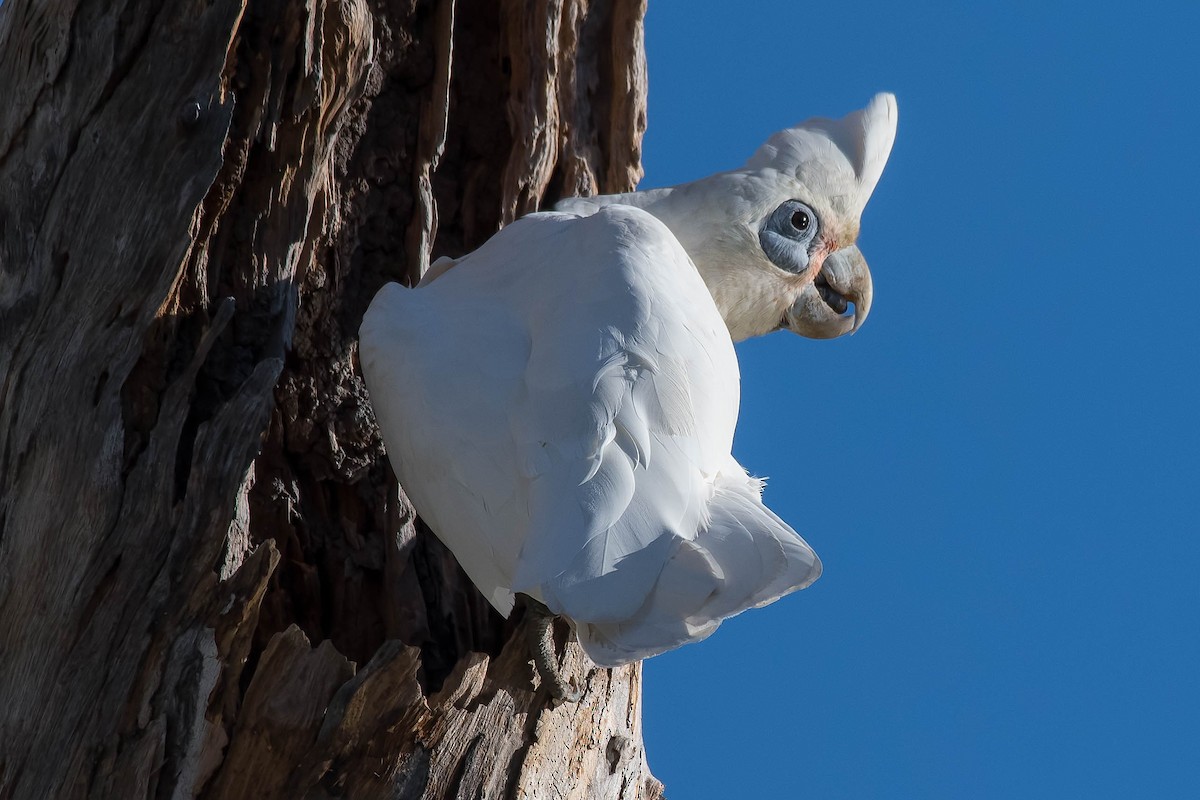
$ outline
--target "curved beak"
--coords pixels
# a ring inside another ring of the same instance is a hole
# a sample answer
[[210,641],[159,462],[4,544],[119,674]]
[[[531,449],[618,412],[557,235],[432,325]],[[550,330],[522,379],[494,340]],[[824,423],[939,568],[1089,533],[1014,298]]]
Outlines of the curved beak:
[[[858,248],[852,245],[827,256],[815,281],[805,286],[800,296],[785,314],[786,328],[807,338],[828,339],[855,332],[867,318],[873,298],[872,280],[867,263]],[[848,313],[852,304],[853,314]]]

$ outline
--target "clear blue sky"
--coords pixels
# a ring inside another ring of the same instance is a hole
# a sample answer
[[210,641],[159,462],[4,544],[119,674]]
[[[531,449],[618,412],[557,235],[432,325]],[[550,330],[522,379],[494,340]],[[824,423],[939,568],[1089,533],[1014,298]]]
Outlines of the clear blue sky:
[[744,401],[735,453],[752,472],[770,477],[766,498],[822,555],[826,573],[813,588],[727,622],[711,639],[646,662],[645,735],[651,766],[674,800],[718,798],[1200,798],[1200,436],[1198,430],[1200,163],[1200,3],[1018,3],[753,2],[698,4],[652,0],[647,21],[650,100],[643,187],[673,184],[740,164],[769,133],[812,115],[840,116],[885,89],[898,95],[900,119],[896,150],[865,216],[860,243],[875,276],[875,309],[859,335],[816,343],[783,332],[740,346]]

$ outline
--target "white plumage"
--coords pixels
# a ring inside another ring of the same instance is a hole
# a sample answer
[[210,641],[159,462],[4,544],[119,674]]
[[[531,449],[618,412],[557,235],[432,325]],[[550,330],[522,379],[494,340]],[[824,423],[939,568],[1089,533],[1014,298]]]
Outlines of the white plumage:
[[[678,188],[565,202],[570,213],[538,213],[512,223],[469,256],[437,263],[416,290],[389,283],[375,298],[361,326],[361,363],[391,461],[413,504],[496,608],[507,616],[519,591],[570,620],[586,653],[602,667],[623,664],[708,636],[722,619],[810,584],[821,572],[820,562],[805,542],[760,502],[761,486],[730,455],[739,402],[738,367],[731,340],[785,326],[812,336],[837,335],[856,326],[838,307],[840,298],[854,300],[859,324],[870,301],[869,272],[853,244],[860,212],[880,174],[895,132],[895,99],[882,94],[865,110],[837,122],[817,120],[775,135],[744,168]],[[797,204],[813,217],[807,244],[787,225]],[[840,259],[828,285],[814,286],[827,255]],[[769,237],[781,224],[786,239],[781,246]]]

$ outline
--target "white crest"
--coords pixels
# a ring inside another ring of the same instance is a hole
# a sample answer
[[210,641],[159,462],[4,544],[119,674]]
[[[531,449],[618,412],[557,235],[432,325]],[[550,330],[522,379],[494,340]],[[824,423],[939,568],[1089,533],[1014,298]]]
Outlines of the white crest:
[[774,169],[790,175],[807,186],[848,183],[845,211],[855,217],[860,215],[881,176],[895,140],[898,117],[896,98],[891,93],[880,93],[863,109],[848,114],[840,119],[812,118],[794,127],[777,132],[761,145],[745,166],[746,170]]

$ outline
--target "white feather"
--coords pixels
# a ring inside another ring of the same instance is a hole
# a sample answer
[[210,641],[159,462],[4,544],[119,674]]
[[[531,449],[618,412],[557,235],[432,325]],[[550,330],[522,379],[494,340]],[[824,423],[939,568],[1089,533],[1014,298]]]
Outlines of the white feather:
[[[585,651],[600,665],[618,665],[709,636],[723,619],[808,585],[820,575],[820,562],[804,541],[761,503],[761,486],[729,455],[738,411],[738,366],[731,341],[787,327],[806,336],[833,337],[857,327],[829,306],[814,283],[826,254],[839,250],[822,291],[839,291],[868,309],[872,298],[869,269],[854,245],[862,209],[879,178],[895,137],[896,99],[886,94],[838,121],[815,119],[774,135],[743,168],[675,187],[561,203],[564,213],[537,214],[516,221],[467,257],[438,260],[414,291],[390,284],[376,296],[361,326],[362,367],[391,461],[415,506],[496,608],[507,616],[519,591],[572,620]],[[773,262],[758,240],[773,211],[790,202],[809,203],[823,233],[804,269]]]
[[729,456],[739,400],[738,367],[727,327],[687,253],[661,221],[639,209],[614,204],[587,218],[549,212],[518,220],[421,289],[385,286],[367,312],[361,332],[363,369],[392,463],[413,503],[499,612],[511,611],[514,592],[526,592],[573,621],[587,653],[602,666],[633,661],[708,635],[723,618],[812,583],[821,568],[810,547],[760,503],[760,486]]
[[772,169],[791,175],[799,182],[811,188],[840,186],[851,189],[843,195],[834,194],[830,199],[838,203],[840,212],[856,217],[860,215],[879,181],[895,140],[898,120],[898,108],[895,96],[889,93],[880,93],[873,97],[866,108],[852,112],[839,119],[812,118],[794,127],[774,133],[756,152],[742,168],[747,170]]

